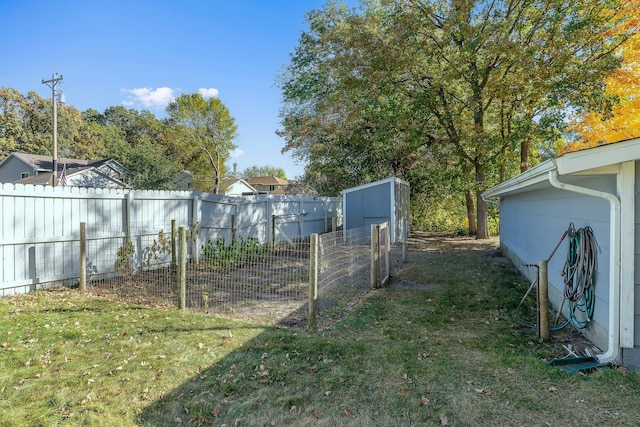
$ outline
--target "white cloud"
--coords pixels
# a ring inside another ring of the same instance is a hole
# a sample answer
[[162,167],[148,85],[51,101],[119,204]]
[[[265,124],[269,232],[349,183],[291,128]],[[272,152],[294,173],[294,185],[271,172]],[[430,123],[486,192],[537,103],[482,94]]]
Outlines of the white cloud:
[[219,94],[219,90],[214,88],[200,88],[199,90],[198,88],[198,93],[202,95],[205,98],[217,97]]
[[230,157],[234,159],[238,159],[244,156],[244,154],[245,154],[243,150],[239,148],[236,148],[230,152]]
[[128,95],[129,99],[122,103],[129,106],[136,104],[140,104],[147,108],[153,107],[158,108],[163,108],[167,106],[169,102],[173,101],[175,98],[174,94],[175,90],[169,87],[149,88],[143,87],[145,88],[125,89],[121,89],[121,92]]

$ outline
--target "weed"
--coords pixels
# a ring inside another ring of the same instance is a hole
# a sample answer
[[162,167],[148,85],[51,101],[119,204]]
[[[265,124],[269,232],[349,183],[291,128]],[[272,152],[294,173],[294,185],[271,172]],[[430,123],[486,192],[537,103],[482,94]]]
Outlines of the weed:
[[133,256],[135,253],[135,248],[130,238],[126,236],[122,245],[118,248],[116,256],[116,260],[114,266],[116,273],[120,276],[127,276],[131,274],[131,263]]

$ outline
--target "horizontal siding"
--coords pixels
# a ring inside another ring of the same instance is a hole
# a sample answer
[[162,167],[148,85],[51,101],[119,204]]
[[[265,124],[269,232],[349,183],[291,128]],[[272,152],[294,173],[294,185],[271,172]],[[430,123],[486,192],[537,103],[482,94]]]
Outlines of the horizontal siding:
[[[610,206],[606,200],[565,191],[550,187],[548,188],[505,197],[501,200],[500,211],[500,230],[501,244],[512,258],[521,260],[525,263],[536,264],[541,260],[548,258],[571,223],[578,229],[588,226],[592,228],[599,247],[596,278],[594,322],[598,324],[593,330],[598,331],[597,336],[590,337],[596,345],[607,347],[606,329],[608,325],[609,227]],[[565,262],[568,249],[568,239],[564,239],[549,264],[549,282],[551,303],[556,307],[560,307],[564,284],[561,274]],[[615,192],[615,178],[611,176],[573,178],[570,183],[602,191]],[[534,273],[519,265],[519,267],[527,277],[532,278]],[[562,180],[569,183],[567,179]]]

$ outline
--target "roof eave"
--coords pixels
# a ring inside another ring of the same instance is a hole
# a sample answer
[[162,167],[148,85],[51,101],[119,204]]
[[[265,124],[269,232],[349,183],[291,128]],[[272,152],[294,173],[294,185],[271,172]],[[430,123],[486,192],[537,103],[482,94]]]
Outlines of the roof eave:
[[533,185],[548,180],[548,172],[552,170],[556,169],[555,159],[549,159],[513,178],[493,187],[482,193],[482,198],[485,199],[500,197],[506,194],[517,192],[517,191]]

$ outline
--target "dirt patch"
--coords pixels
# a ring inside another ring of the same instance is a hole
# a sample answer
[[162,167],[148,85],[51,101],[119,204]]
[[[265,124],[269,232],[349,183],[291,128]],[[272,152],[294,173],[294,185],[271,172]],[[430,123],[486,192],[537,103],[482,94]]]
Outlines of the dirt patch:
[[442,286],[438,284],[422,284],[412,283],[401,281],[392,281],[387,287],[390,289],[408,290],[415,291],[423,291],[432,292],[442,288]]
[[418,232],[411,233],[407,241],[411,247],[417,250],[428,251],[453,251],[457,250],[466,251],[496,251],[499,246],[499,237],[492,237],[488,239],[476,239],[475,237],[463,236],[454,233],[438,232]]

